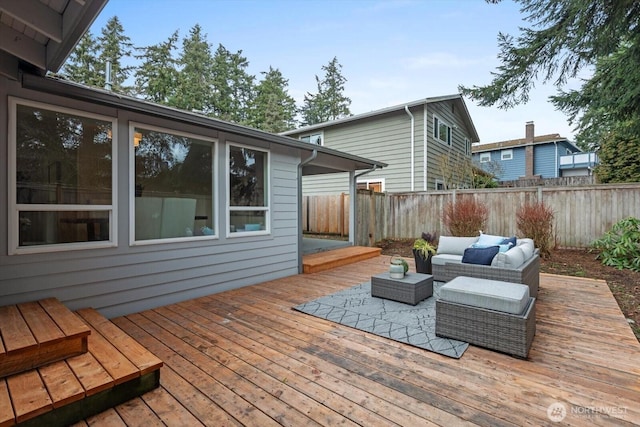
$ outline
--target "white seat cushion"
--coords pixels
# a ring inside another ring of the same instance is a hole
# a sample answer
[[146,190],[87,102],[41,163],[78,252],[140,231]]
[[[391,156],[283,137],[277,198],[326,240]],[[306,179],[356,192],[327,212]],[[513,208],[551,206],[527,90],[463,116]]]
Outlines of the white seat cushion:
[[445,301],[514,314],[519,314],[523,313],[529,301],[529,287],[526,285],[492,280],[458,276],[440,288],[439,294],[439,298]]
[[432,264],[437,265],[445,265],[445,263],[461,263],[462,261],[463,256],[461,255],[444,254],[440,254],[432,257]]
[[440,236],[438,243],[437,253],[438,255],[443,254],[459,255],[462,256],[466,248],[477,242],[478,237],[464,237],[444,236]]

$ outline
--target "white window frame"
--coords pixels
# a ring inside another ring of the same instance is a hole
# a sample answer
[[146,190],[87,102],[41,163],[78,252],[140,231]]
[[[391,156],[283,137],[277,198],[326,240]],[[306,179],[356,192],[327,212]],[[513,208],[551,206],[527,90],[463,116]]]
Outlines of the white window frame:
[[[452,127],[435,115],[433,115],[433,137],[439,142],[446,145],[451,146],[453,137],[452,131]],[[446,141],[440,138],[440,125],[446,126],[447,132],[446,138],[445,136]]]
[[501,150],[501,160],[504,161],[513,160],[513,149],[504,149],[506,150]]
[[386,187],[385,178],[379,178],[375,179],[359,179],[357,180],[357,184],[366,184],[366,189],[369,189],[369,185],[372,183],[380,183],[381,185],[381,192],[385,192],[386,191]]
[[[261,148],[254,146],[238,143],[231,141],[227,141],[226,146],[226,153],[225,157],[226,169],[225,182],[226,204],[226,238],[232,238],[245,237],[250,236],[267,235],[271,235],[271,208],[272,204],[271,185],[272,168],[271,163],[271,153],[269,149]],[[265,185],[265,196],[267,201],[266,206],[262,207],[238,206],[232,207],[230,203],[230,151],[231,147],[243,148],[255,151],[266,153],[267,157],[266,171],[267,175]],[[265,229],[253,231],[237,231],[231,232],[231,211],[265,211]]]
[[465,137],[465,154],[467,155],[471,155],[472,150],[471,146],[471,142],[469,138],[467,137]]
[[[305,134],[300,136],[299,139],[311,144],[322,146],[324,146],[324,133],[325,132],[322,131],[318,132]],[[311,139],[315,137],[319,137],[320,139],[320,144],[319,144]],[[304,141],[304,138],[309,138],[309,141]]]
[[[191,133],[178,131],[174,129],[161,127],[139,122],[130,121],[128,130],[129,164],[129,244],[135,246],[174,243],[179,242],[201,240],[213,240],[219,238],[218,215],[218,182],[219,178],[217,172],[218,140],[200,135]],[[135,147],[134,139],[135,128],[143,128],[150,131],[159,132],[195,139],[202,141],[211,143],[213,151],[212,162],[212,215],[213,217],[211,223],[214,228],[214,235],[209,235],[177,237],[142,240],[135,240],[135,234],[136,228],[135,217]]]
[[479,153],[479,162],[482,163],[487,163],[491,161],[491,153],[489,152],[481,152],[483,153]]
[[[8,204],[8,254],[12,255],[56,252],[113,247],[117,246],[117,215],[113,215],[117,210],[117,118],[92,113],[51,104],[33,101],[9,96],[8,101]],[[111,141],[112,147],[112,160],[111,205],[41,204],[17,204],[17,181],[16,177],[17,147],[17,105],[33,107],[112,123],[112,131]],[[27,211],[60,212],[104,211],[109,213],[109,240],[66,243],[57,243],[44,245],[24,246],[19,246],[19,214],[20,210]]]

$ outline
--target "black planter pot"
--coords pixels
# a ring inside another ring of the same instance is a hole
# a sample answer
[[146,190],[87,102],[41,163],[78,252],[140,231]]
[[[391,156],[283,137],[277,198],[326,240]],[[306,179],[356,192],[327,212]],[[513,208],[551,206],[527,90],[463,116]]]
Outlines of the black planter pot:
[[426,274],[432,274],[432,265],[431,254],[426,258],[423,257],[421,253],[417,249],[413,249],[414,258],[416,267],[416,272]]

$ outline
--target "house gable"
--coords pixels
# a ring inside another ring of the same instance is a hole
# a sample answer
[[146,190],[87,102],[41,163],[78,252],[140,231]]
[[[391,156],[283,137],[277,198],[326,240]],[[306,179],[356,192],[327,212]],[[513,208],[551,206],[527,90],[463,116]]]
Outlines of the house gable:
[[[388,166],[383,171],[373,171],[361,177],[360,182],[368,186],[372,183],[377,187],[389,192],[418,191],[436,188],[438,182],[443,182],[443,175],[440,170],[440,156],[451,155],[458,158],[471,157],[471,143],[477,141],[478,137],[463,100],[460,95],[453,95],[426,99],[329,122],[314,125],[282,133],[295,138],[322,133],[322,142],[324,146],[361,156],[365,156],[385,162]],[[306,194],[331,194],[345,191],[343,176],[305,179],[303,189]],[[438,137],[439,128],[443,129],[444,139]]]

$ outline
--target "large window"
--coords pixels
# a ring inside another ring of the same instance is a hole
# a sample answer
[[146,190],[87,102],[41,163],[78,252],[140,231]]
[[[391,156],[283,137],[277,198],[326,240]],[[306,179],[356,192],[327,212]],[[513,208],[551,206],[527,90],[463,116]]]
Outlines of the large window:
[[133,173],[132,204],[134,212],[131,232],[133,241],[139,243],[170,239],[182,239],[209,238],[217,236],[214,203],[214,165],[215,141],[169,130],[137,124],[130,124],[130,140],[133,147]]
[[9,253],[12,254],[111,246],[116,244],[114,211],[115,195],[115,174],[116,144],[114,140],[115,119],[44,104],[9,98]]
[[314,133],[316,134],[312,134],[301,136],[300,139],[302,141],[317,145],[323,145],[322,143],[323,139],[322,137],[322,133]]
[[228,145],[228,152],[228,218],[229,234],[233,236],[240,236],[247,233],[256,234],[267,234],[270,230],[269,203],[269,152],[236,145]]
[[451,145],[452,138],[451,127],[439,119],[438,117],[434,116],[433,121],[433,126],[434,138],[447,145]]

